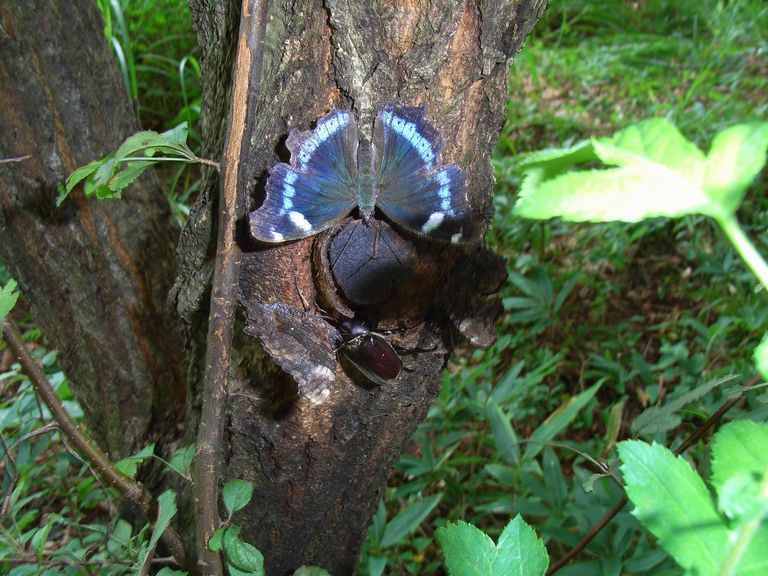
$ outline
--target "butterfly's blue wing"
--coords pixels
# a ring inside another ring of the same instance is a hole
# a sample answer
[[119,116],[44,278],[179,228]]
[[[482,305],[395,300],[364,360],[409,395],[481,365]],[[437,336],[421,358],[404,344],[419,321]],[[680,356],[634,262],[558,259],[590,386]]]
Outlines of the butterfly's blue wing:
[[352,114],[348,111],[333,110],[319,119],[316,128],[307,132],[291,131],[286,144],[291,153],[291,164],[278,163],[271,169],[266,188],[266,196],[263,206],[250,214],[250,226],[252,235],[257,239],[266,242],[280,242],[308,237],[332,226],[348,214],[356,204],[356,184],[357,172],[356,159],[358,138]]
[[424,107],[397,106],[389,103],[378,115],[374,131],[374,168],[377,178],[377,207],[397,225],[415,234],[456,243],[471,241],[474,230],[464,173],[457,165],[441,166],[442,139],[436,129],[426,121]]

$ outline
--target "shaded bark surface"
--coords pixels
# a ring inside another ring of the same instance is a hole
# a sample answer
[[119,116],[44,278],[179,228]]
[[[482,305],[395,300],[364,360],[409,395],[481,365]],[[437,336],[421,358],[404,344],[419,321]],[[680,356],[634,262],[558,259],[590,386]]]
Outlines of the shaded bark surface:
[[122,201],[85,201],[79,189],[59,209],[55,205],[58,187],[73,170],[116,149],[124,138],[138,130],[138,123],[104,38],[102,20],[95,3],[63,0],[44,3],[0,2],[0,158],[30,155],[24,162],[0,165],[0,259],[18,281],[37,321],[54,347],[87,416],[88,424],[100,445],[116,459],[155,439],[167,441],[177,435],[177,424],[183,420],[186,392],[182,339],[177,318],[166,297],[177,268],[173,250],[178,236],[164,195],[151,174],[129,189]]
[[[491,220],[493,180],[490,159],[505,114],[508,63],[544,9],[544,0],[453,2],[296,1],[271,3],[261,87],[248,109],[250,160],[243,169],[243,191],[253,208],[260,203],[269,166],[288,159],[284,143],[290,128],[306,129],[331,107],[354,109],[360,129],[369,136],[374,114],[388,101],[428,105],[429,116],[447,141],[442,160],[459,164],[467,173],[472,205]],[[405,375],[391,386],[370,388],[353,384],[339,368],[329,399],[319,406],[292,395],[296,384],[266,356],[256,340],[242,334],[236,335],[235,365],[231,374],[227,426],[226,477],[251,480],[256,488],[252,504],[234,518],[245,538],[264,551],[268,574],[286,574],[303,564],[318,564],[337,574],[352,574],[365,532],[390,469],[437,392],[447,352],[438,323],[427,322],[412,337],[410,354],[403,358]],[[315,280],[311,263],[314,238],[275,247],[256,246],[243,233],[241,245],[244,251],[241,287],[245,301],[281,302],[299,309],[315,298]],[[204,131],[210,157],[221,156],[221,128],[227,113],[222,87],[230,85],[234,6],[195,0],[190,4],[203,47]],[[209,272],[216,181],[210,180],[179,243],[180,271],[175,293],[178,310],[193,323],[205,297]],[[441,250],[433,249],[432,269],[437,282]],[[408,310],[406,315],[423,316],[428,310]],[[405,311],[389,311],[391,319],[402,318]]]

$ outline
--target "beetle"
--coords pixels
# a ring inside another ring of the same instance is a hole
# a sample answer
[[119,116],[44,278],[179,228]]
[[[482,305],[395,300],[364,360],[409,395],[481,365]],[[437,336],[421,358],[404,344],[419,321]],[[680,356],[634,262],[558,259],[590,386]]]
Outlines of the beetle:
[[371,330],[369,326],[362,320],[346,319],[339,322],[339,331],[342,338],[342,343],[339,349],[340,354],[345,358],[369,380],[377,385],[385,385],[395,380],[399,375],[402,369],[402,361],[393,347],[382,334]]

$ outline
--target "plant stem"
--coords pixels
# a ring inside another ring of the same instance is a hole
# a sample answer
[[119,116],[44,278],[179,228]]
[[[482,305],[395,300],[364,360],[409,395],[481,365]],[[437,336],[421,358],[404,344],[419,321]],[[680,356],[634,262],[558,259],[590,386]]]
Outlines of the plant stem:
[[210,307],[201,416],[197,436],[197,444],[193,475],[193,488],[196,505],[196,520],[198,561],[205,575],[222,576],[223,568],[220,555],[208,550],[208,540],[221,523],[218,506],[220,457],[223,449],[224,428],[227,399],[227,386],[240,268],[241,253],[236,241],[236,224],[244,209],[245,201],[243,193],[238,194],[239,167],[245,163],[248,147],[244,146],[249,95],[257,93],[257,84],[260,80],[264,37],[267,19],[267,0],[242,0],[240,27],[238,37],[238,49],[235,62],[229,123],[221,166],[218,209],[219,213],[216,257]]
[[[545,576],[551,576],[581,553],[591,541],[622,509],[628,502],[627,496],[623,495],[601,519],[580,539],[578,543],[552,565],[547,571]],[[742,393],[726,401],[717,412],[712,415],[683,442],[673,453],[678,456],[701,439],[707,432],[719,422],[727,411],[742,399]],[[758,382],[760,378],[754,378],[748,386],[752,386]]]
[[[37,393],[44,401],[62,431],[77,449],[83,458],[92,464],[95,471],[109,484],[141,508],[151,522],[156,520],[157,504],[150,492],[140,483],[120,473],[101,450],[88,440],[68,414],[57,394],[50,385],[46,376],[26,347],[15,323],[8,316],[2,324],[2,333],[9,347],[19,360],[25,373],[29,378]],[[185,561],[184,549],[180,538],[173,528],[169,527],[162,534],[161,539],[176,560],[179,565],[183,566]]]
[[768,290],[768,265],[757,250],[754,245],[749,239],[734,216],[725,216],[717,219],[718,224],[739,253],[742,258],[761,282],[765,290]]

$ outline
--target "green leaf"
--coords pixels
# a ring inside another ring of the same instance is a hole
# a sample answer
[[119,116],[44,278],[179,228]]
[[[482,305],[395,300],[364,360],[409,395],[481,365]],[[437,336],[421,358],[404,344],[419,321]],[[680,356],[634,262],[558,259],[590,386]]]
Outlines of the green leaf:
[[388,557],[384,556],[378,556],[368,555],[368,576],[381,576],[386,568],[388,560]]
[[124,519],[119,519],[114,529],[110,532],[108,541],[106,542],[107,549],[112,557],[117,558],[124,558],[125,554],[128,549],[132,532],[132,525]]
[[527,446],[524,453],[524,459],[532,459],[541,451],[545,443],[551,440],[571,423],[581,410],[593,397],[600,388],[603,382],[598,383],[571,398],[555,410],[531,435]]
[[620,168],[601,171],[587,171],[571,172],[542,182],[532,189],[523,189],[513,211],[517,216],[534,219],[546,219],[559,217],[567,221],[581,222],[585,221],[598,222],[615,221],[634,222],[653,217],[674,217],[696,213],[708,214],[712,212],[710,202],[706,195],[675,172],[663,166],[650,164],[645,167]]
[[[144,567],[149,560],[151,554],[154,550],[161,536],[170,524],[177,511],[176,498],[175,492],[169,489],[162,493],[157,499],[158,508],[157,519],[153,528],[148,546],[141,556],[138,563],[139,567]],[[154,443],[152,447],[154,450]]]
[[493,399],[489,399],[487,406],[487,415],[491,428],[492,435],[498,451],[502,458],[510,464],[517,464],[520,458],[520,449],[518,443],[518,439],[511,425],[509,418],[502,409]]
[[[592,139],[590,147],[583,144],[561,151],[545,151],[532,156],[521,164],[524,174],[523,181],[514,211],[519,216],[540,219],[558,217],[572,221],[622,221],[633,222],[652,217],[676,217],[697,213],[718,217],[733,211],[743,195],[743,191],[762,165],[757,159],[759,149],[765,155],[765,145],[762,124],[751,124],[752,131],[743,128],[716,140],[708,158],[694,144],[685,139],[672,124],[663,119],[650,119],[626,128],[609,138]],[[735,179],[739,180],[740,194],[729,206],[718,194],[713,193],[710,173],[730,173],[728,185]],[[749,152],[750,161],[747,171],[752,175],[736,177],[720,151],[737,149],[738,145]],[[564,172],[570,165],[597,158],[605,164],[618,167],[604,170]]]
[[151,443],[136,454],[123,459],[115,463],[115,468],[124,475],[134,479],[139,466],[145,459],[154,455],[155,443]]
[[500,537],[497,546],[498,552],[493,567],[493,575],[499,574],[525,576],[539,576],[545,574],[549,563],[547,552],[543,542],[529,525],[524,522],[519,514],[507,524]]
[[474,526],[463,521],[459,521],[437,529],[436,536],[446,560],[445,564],[449,574],[453,576],[491,576],[496,550],[493,540],[483,532]]
[[729,543],[728,530],[717,513],[709,493],[702,479],[682,457],[675,457],[673,453],[664,447],[655,443],[651,445],[637,440],[622,441],[617,446],[621,460],[627,495],[634,505],[633,515],[656,537],[663,548],[685,569],[697,574],[716,574],[726,555]]
[[157,571],[157,576],[187,576],[188,573],[186,571],[178,570],[173,569],[167,566],[166,566]]
[[408,506],[394,517],[387,525],[384,531],[380,544],[381,548],[387,548],[398,543],[408,534],[417,528],[439,502],[443,494],[437,494],[423,499]]
[[712,447],[712,483],[717,491],[721,508],[730,518],[747,518],[762,511],[764,507],[760,505],[760,487],[768,468],[768,424],[755,422],[748,420],[737,420],[724,425],[715,436]]
[[237,569],[246,573],[264,575],[263,556],[255,547],[239,538],[240,526],[229,526],[224,533],[223,540],[223,547],[226,554],[228,563]]
[[48,537],[52,527],[52,523],[49,521],[42,527],[36,530],[30,541],[33,550],[38,561],[40,561],[42,557]]
[[768,122],[754,122],[735,125],[720,131],[714,138],[706,162],[704,190],[713,201],[719,204],[726,213],[733,214],[739,206],[748,187],[765,165],[768,148]]
[[501,534],[497,545],[483,532],[474,526],[465,522],[452,523],[437,530],[437,538],[446,559],[446,566],[451,576],[495,576],[499,575],[522,576],[542,576],[548,567],[548,556],[543,543],[537,536],[534,530],[518,515],[509,522]]
[[762,377],[764,379],[768,380],[768,331],[766,333],[758,346],[754,350],[753,358],[756,368]]
[[676,412],[708,393],[715,388],[732,379],[732,376],[711,380],[676,398],[667,401],[661,406],[652,406],[641,413],[632,423],[631,432],[636,435],[645,434],[649,435],[670,430],[680,424],[681,419]]
[[2,323],[13,308],[18,300],[19,294],[16,290],[17,284],[15,280],[9,279],[8,283],[0,290],[0,325]]
[[109,179],[108,186],[100,188],[97,192],[97,196],[102,199],[119,196],[123,190],[139,177],[147,168],[160,162],[163,159],[139,161],[124,162],[124,167]]
[[74,188],[76,186],[86,178],[92,174],[104,163],[105,159],[93,161],[86,165],[75,170],[66,180],[65,191],[64,197],[60,197],[56,204],[60,205],[63,200]]
[[293,576],[330,576],[330,573],[325,569],[321,567],[315,566],[301,566],[294,572]]
[[656,118],[644,120],[621,130],[611,137],[593,140],[596,154],[604,163],[628,168],[632,167],[642,169],[655,165],[670,169],[695,186],[699,188],[703,180],[705,157],[701,150],[685,138],[674,125],[665,119]]
[[191,444],[178,450],[173,456],[169,464],[180,473],[185,476],[189,476],[191,472],[191,466],[195,451],[195,445]]
[[223,500],[230,517],[235,512],[241,509],[247,505],[251,498],[253,493],[253,487],[252,483],[242,480],[235,479],[226,483],[223,488]]
[[740,474],[753,474],[762,475],[768,467],[768,424],[755,422],[748,420],[737,420],[724,425],[715,436],[712,447],[712,483],[718,491],[730,478]]
[[223,536],[226,529],[225,527],[217,528],[208,540],[208,549],[212,552],[219,553],[223,548]]
[[188,134],[188,123],[185,121],[172,128],[162,133],[161,136],[169,142],[181,145],[186,145]]

